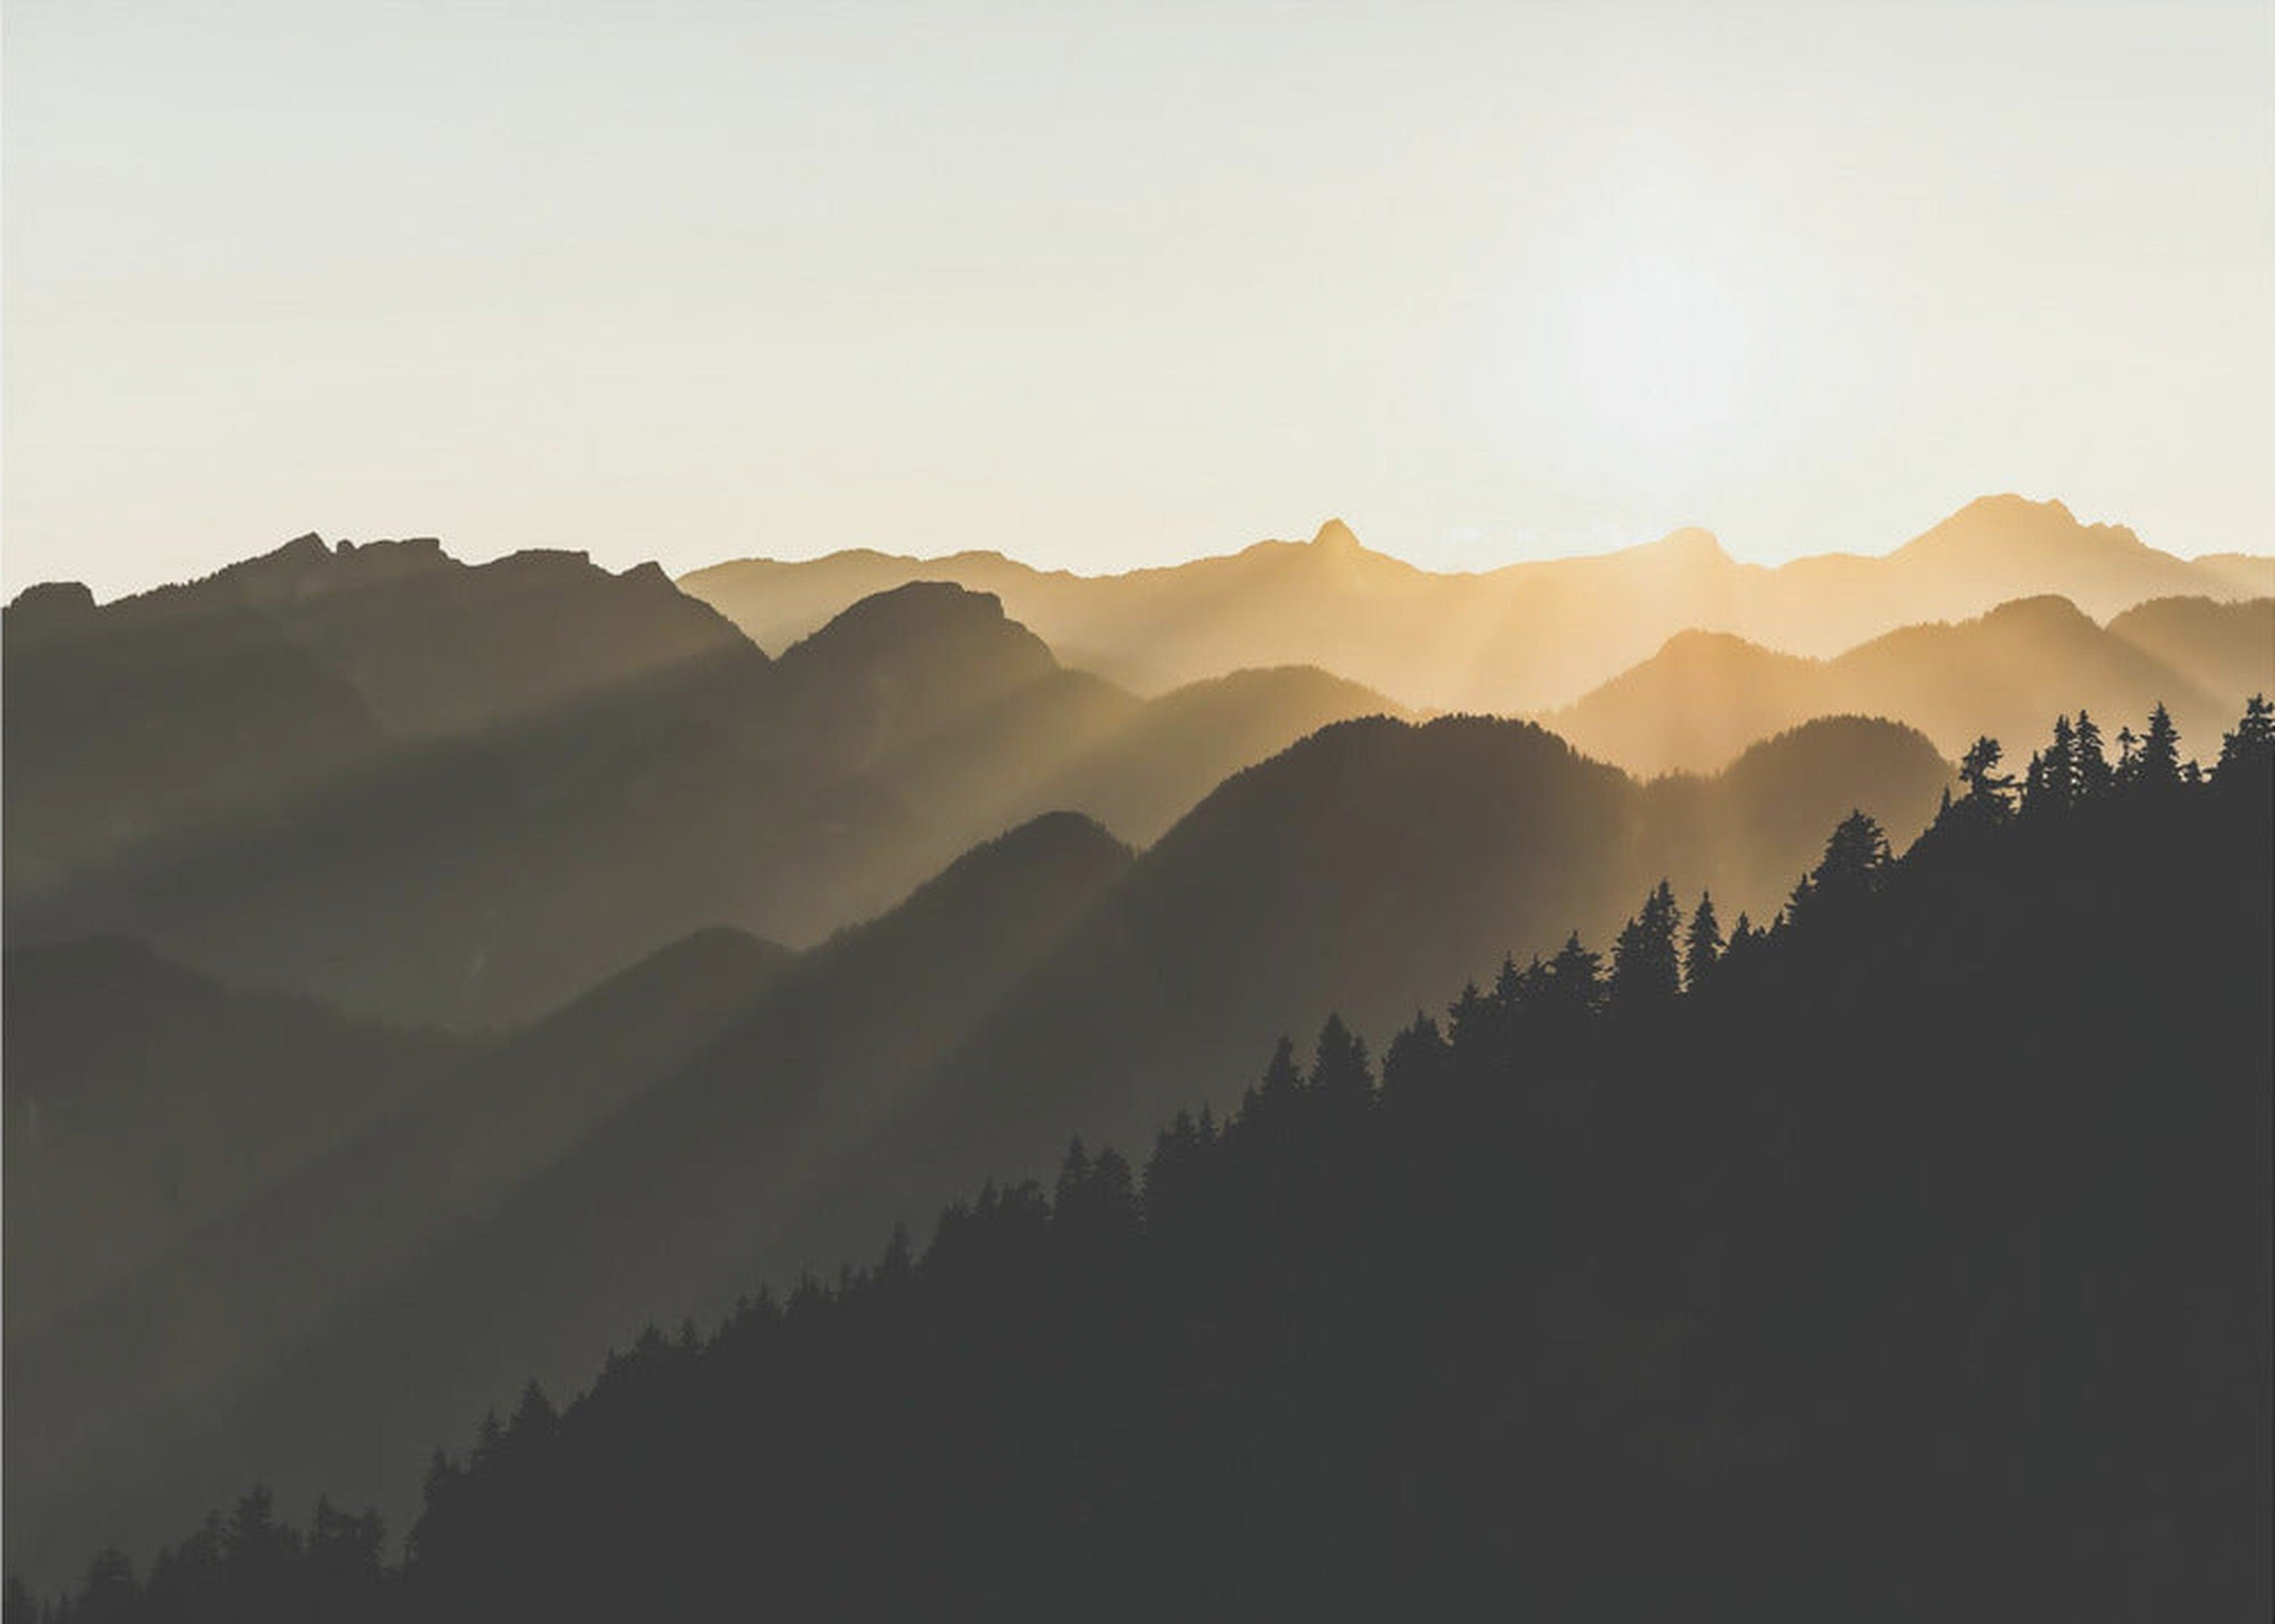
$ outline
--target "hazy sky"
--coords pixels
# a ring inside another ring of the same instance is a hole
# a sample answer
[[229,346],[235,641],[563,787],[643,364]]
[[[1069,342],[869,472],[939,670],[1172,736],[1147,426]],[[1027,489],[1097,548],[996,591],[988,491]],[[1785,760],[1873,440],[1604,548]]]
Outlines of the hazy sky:
[[1441,567],[1594,548],[1700,522],[1742,556],[1887,548],[1981,492],[2056,496],[2175,551],[2275,550],[2275,4],[2187,3],[1334,4],[691,0],[8,0],[4,21],[4,572],[8,587],[69,575],[109,594],[209,568],[313,528],[336,538],[436,534],[471,558],[542,544],[682,570],[732,555],[984,548],[1092,571],[1223,550],[1342,514],[1369,543]]

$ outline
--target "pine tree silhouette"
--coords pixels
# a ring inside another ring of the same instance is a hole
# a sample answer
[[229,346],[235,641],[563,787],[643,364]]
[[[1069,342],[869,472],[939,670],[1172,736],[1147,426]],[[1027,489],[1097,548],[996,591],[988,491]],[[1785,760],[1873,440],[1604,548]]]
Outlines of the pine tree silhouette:
[[1683,966],[1684,984],[1689,990],[1698,991],[1709,979],[1726,946],[1710,892],[1703,892],[1686,933]]

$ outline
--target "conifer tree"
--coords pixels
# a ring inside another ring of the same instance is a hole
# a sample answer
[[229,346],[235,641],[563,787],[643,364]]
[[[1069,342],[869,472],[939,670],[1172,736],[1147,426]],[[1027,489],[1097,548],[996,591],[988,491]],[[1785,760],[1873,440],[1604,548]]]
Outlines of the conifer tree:
[[1425,1012],[1417,1011],[1410,1024],[1395,1036],[1386,1052],[1383,1066],[1383,1089],[1386,1095],[1427,1091],[1437,1086],[1442,1077],[1449,1046],[1437,1022]]
[[2041,814],[2047,811],[2053,797],[2048,788],[2048,770],[2043,752],[2033,752],[2024,773],[2020,810],[2026,814]]
[[2236,728],[2224,736],[2220,753],[2213,771],[2214,782],[2225,784],[2241,781],[2255,773],[2264,774],[2270,761],[2275,759],[2275,706],[2263,694],[2249,699]]
[[1702,891],[1700,901],[1692,916],[1685,938],[1684,979],[1688,988],[1696,992],[1711,975],[1725,948],[1711,893]]
[[1978,821],[1993,823],[2002,820],[2012,808],[2008,797],[2015,784],[2013,775],[1997,772],[2003,757],[2003,749],[1996,739],[1983,735],[1968,749],[1960,764],[1960,777],[1968,790],[1960,805],[1969,817]]
[[1072,1137],[1059,1170],[1054,1193],[1054,1211],[1062,1212],[1079,1204],[1084,1190],[1091,1177],[1091,1160],[1080,1137],[1078,1134]]
[[1366,1045],[1345,1025],[1339,1014],[1330,1013],[1318,1038],[1310,1080],[1311,1091],[1338,1112],[1364,1106],[1372,1099],[1373,1080]]
[[1461,993],[1447,1006],[1447,1031],[1450,1043],[1458,1049],[1484,1039],[1486,1003],[1475,981],[1465,983]]
[[2106,793],[2112,784],[2113,771],[2107,759],[2100,729],[2082,706],[2077,714],[2072,743],[2075,797],[2080,800],[2093,800]]
[[1892,859],[1885,833],[1876,820],[1858,808],[1840,821],[1827,842],[1824,857],[1816,870],[1797,887],[1788,904],[1787,915],[1794,923],[1845,910],[1878,888]]
[[2053,725],[2052,738],[2044,756],[2042,789],[2048,810],[2062,810],[2074,804],[2076,797],[2076,771],[2074,747],[2074,734],[2067,714],[2058,715]]
[[1294,1058],[1292,1040],[1283,1034],[1279,1039],[1261,1080],[1244,1098],[1241,1119],[1251,1124],[1284,1118],[1304,1090],[1304,1077]]
[[2153,788],[2173,788],[2181,782],[2177,730],[2165,706],[2158,702],[2150,714],[2147,732],[2143,737],[2134,774],[2134,782]]
[[1614,943],[1609,993],[1611,1005],[1617,1009],[1637,1009],[1670,1001],[1681,990],[1681,963],[1676,943],[1680,912],[1668,882],[1661,880],[1637,916],[1628,922]]
[[1543,983],[1553,1004],[1568,1013],[1594,1013],[1603,1003],[1600,955],[1583,947],[1576,930],[1543,971]]

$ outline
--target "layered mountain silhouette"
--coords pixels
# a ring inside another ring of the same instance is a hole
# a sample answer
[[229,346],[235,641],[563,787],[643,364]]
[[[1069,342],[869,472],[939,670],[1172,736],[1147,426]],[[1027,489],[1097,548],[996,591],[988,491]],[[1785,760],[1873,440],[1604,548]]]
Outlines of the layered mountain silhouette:
[[1689,631],[1673,638],[1653,656],[1544,721],[1581,748],[1639,773],[1714,770],[1755,740],[1812,716],[1857,713],[1898,718],[1923,730],[1954,759],[1977,736],[2030,737],[2059,706],[2084,706],[2112,736],[2165,704],[2187,739],[2210,744],[2252,694],[2275,689],[2275,598],[2223,604],[2199,598],[2153,600],[2097,626],[2067,600],[2048,597],[2012,601],[1974,621],[1901,628],[1827,661],[1780,653],[1728,634]]
[[[1143,1138],[1067,1144],[1031,1178],[962,1185],[928,1232],[873,1227],[863,1267],[781,1288],[585,1363],[572,1387],[537,1381],[430,1456],[400,1562],[372,1520],[319,1500],[305,1538],[287,1522],[309,1493],[226,1492],[227,1515],[178,1517],[156,1560],[97,1556],[62,1622],[178,1618],[596,1619],[732,1612],[753,1593],[799,1617],[1463,1616],[1484,1597],[1550,1617],[2263,1618],[2270,1609],[2270,863],[2275,711],[2260,702],[2230,732],[2209,775],[2185,770],[2164,726],[2120,772],[2037,777],[2020,799],[1979,771],[1901,857],[1862,811],[1840,818],[1773,929],[1719,932],[1655,886],[1601,958],[1578,940],[1485,990],[1443,987],[1373,1055],[1340,1017],[1325,1020],[1307,1069],[1285,1040],[1231,1075],[1188,1078],[1186,1106]],[[1538,862],[1527,843],[1594,817],[1647,833],[1667,804],[1530,728],[1347,723],[1243,775],[1138,860],[1077,818],[1048,819],[971,856],[889,919],[838,942],[868,1016],[930,997],[938,940],[974,903],[1015,907],[1010,958],[945,972],[974,990],[1049,937],[1054,964],[1083,952],[1082,895],[1120,906],[1142,940],[1149,894],[1288,790],[1389,765],[1439,791],[1465,767],[1510,831],[1487,885]],[[746,1050],[761,1029],[813,1037],[857,1011],[805,1014],[817,985],[753,1020],[635,1109],[644,1135],[727,1134],[737,1145],[673,1153],[710,1188],[619,1208],[637,1226],[715,1203],[697,1243],[760,1252],[772,1135],[805,1141],[781,1167],[811,1166],[814,1124],[887,1115],[896,1084],[843,1100]],[[886,1141],[943,1148],[989,1087],[978,1072],[941,1112],[904,1114]],[[579,1261],[543,1251],[482,1263],[524,1306]],[[374,1402],[370,1375],[306,1394],[319,1434]],[[477,1235],[404,1300],[425,1316],[452,1311],[443,1288],[497,1238]],[[1379,787],[1296,843],[1382,830]],[[539,1243],[564,1231],[617,1244],[556,1190]],[[442,1348],[447,1323],[382,1344],[391,1360]],[[1813,729],[1783,742],[1789,770],[1817,769]],[[719,1167],[741,1149],[758,1176],[737,1188]],[[1298,856],[1283,874],[1319,893],[1323,876]],[[1298,898],[1290,925],[1336,917]],[[1156,920],[1204,905],[1158,898]]]
[[[1115,1135],[1248,1069],[1261,1045],[1336,1008],[1387,1024],[1464,977],[1490,980],[1505,953],[1551,952],[1572,929],[1602,934],[1662,872],[1765,916],[1810,860],[1829,822],[1860,803],[1906,833],[1931,813],[1948,768],[1924,738],[1885,721],[1825,721],[1761,746],[1720,777],[1642,786],[1530,724],[1472,718],[1341,722],[1229,780],[1141,856],[1079,815],[1049,814],[966,855],[893,910],[767,974],[747,948],[677,1039],[658,1035],[682,993],[592,1026],[583,1004],[473,1064],[447,1098],[402,1114],[186,1250],[148,1290],[122,1293],[19,1357],[17,1391],[53,1422],[11,1443],[25,1552],[133,1535],[121,1506],[178,1516],[254,1470],[294,1495],[325,1483],[398,1507],[412,1487],[400,1445],[503,1399],[530,1370],[563,1383],[650,1318],[722,1307],[753,1280],[867,1248],[882,1227],[980,1177],[1046,1168],[1069,1130]],[[136,1341],[187,1340],[163,1367],[199,1377],[152,1396],[133,1365],[94,1352]],[[307,1314],[261,1308],[261,1281],[337,1258]],[[578,1110],[554,1113],[498,1075],[563,1077]],[[219,1303],[250,1329],[199,1340],[194,1311]],[[405,1212],[383,1193],[397,1183],[441,1190],[434,1207]],[[525,1121],[530,1139],[504,1161],[485,1146]]]
[[[361,1109],[350,1131],[336,1129],[268,1181],[202,1203],[202,1223],[176,1222],[169,1246],[144,1245],[136,1268],[72,1274],[79,1291],[62,1311],[9,1318],[7,1376],[12,1394],[39,1400],[13,1411],[7,1454],[11,1486],[42,1497],[84,1484],[116,1442],[261,1371],[443,1240],[479,1220],[661,1077],[673,1074],[749,1009],[793,957],[786,949],[727,930],[710,930],[672,945],[503,1043],[480,1050],[461,1040],[428,1040],[440,1054],[328,1055],[295,1037],[315,1008],[296,1000],[238,998],[233,1029],[183,1049],[189,1065],[166,1070],[173,1104],[147,1112],[145,1132],[167,1133],[201,1107],[238,1106],[185,1144],[113,1148],[112,1157],[164,1178],[202,1142],[228,1136],[216,1157],[265,1149],[293,1119],[271,1097],[290,1088],[302,1108]],[[146,955],[120,943],[17,950],[9,956],[9,1004],[40,1009],[27,1058],[53,1064],[55,1029],[90,1010],[54,997],[57,963]],[[16,1227],[14,1202],[36,1186],[16,1176],[19,1134],[10,1134],[10,1286],[16,1292],[21,1265],[42,1261],[37,1229]],[[133,1235],[108,1209],[81,1220],[98,1243],[115,1246]],[[84,1064],[109,1059],[83,1036],[72,1051]],[[29,1072],[10,1066],[11,1114]],[[372,1099],[371,1071],[393,1094]],[[169,1066],[161,1048],[146,1063]]]
[[1100,578],[1039,570],[990,552],[923,560],[858,550],[799,563],[759,559],[721,563],[682,578],[683,587],[720,608],[762,646],[779,650],[859,598],[912,579],[947,579],[992,593],[1069,662],[1147,692],[1255,664],[1316,664],[1417,707],[1523,713],[1569,703],[1686,630],[1723,631],[1788,652],[1826,656],[1908,623],[1969,618],[2017,597],[2060,594],[2102,619],[2154,597],[2199,595],[2221,600],[2275,594],[2275,560],[2228,554],[2191,563],[2150,548],[2124,526],[2081,524],[2060,502],[1983,497],[1884,557],[1824,554],[1772,569],[1733,561],[1711,534],[1692,529],[1614,554],[1516,564],[1478,574],[1434,574],[1363,548],[1345,524],[1330,520],[1309,544],[1263,541],[1236,555]]
[[[322,1153],[414,1101],[427,1098],[473,1047],[463,1039],[348,1020],[306,999],[235,990],[164,960],[132,940],[101,939],[11,950],[4,956],[6,1333],[11,1348],[173,1250],[207,1222],[250,1201]],[[28,1411],[15,1410],[11,1424],[26,1424]]]
[[[422,1452],[535,1375],[563,1391],[651,1322],[720,1314],[758,1281],[827,1267],[982,1182],[1046,1174],[1072,1133],[1136,1144],[1181,1106],[1232,1107],[1275,1037],[1341,1017],[1388,1033],[1467,980],[1503,993],[1574,935],[1603,943],[1659,880],[1765,921],[1824,853],[1826,830],[1861,808],[1901,847],[1928,824],[1976,734],[2027,741],[2083,703],[2109,737],[2161,702],[2200,754],[2275,672],[2275,563],[2176,559],[2052,505],[1988,498],[1888,556],[1742,566],[1702,531],[1607,556],[1447,578],[1367,551],[1345,525],[1189,566],[1093,579],[1039,574],[991,555],[727,565],[676,586],[652,566],[613,574],[563,552],[464,565],[431,541],[329,545],[312,536],[202,580],[102,606],[70,583],[32,588],[5,612],[9,1559],[41,1575],[108,1541],[142,1550],[259,1477],[296,1503],[323,1489],[404,1516]],[[1429,707],[1506,708],[1578,699],[1547,725]],[[2179,782],[2168,729],[2142,748]]]
[[946,585],[908,586],[854,607],[775,662],[650,567],[612,576],[569,554],[526,555],[468,568],[426,543],[326,546],[309,538],[205,581],[97,608],[81,590],[34,588],[7,611],[8,925],[13,942],[119,933],[230,978],[310,992],[353,1010],[476,1027],[527,1020],[661,943],[714,924],[804,943],[885,907],[972,842],[1057,805],[1099,813],[1131,838],[1150,839],[1228,774],[1331,720],[1395,707],[1321,674],[1279,673],[1146,702],[1059,662],[992,599]]

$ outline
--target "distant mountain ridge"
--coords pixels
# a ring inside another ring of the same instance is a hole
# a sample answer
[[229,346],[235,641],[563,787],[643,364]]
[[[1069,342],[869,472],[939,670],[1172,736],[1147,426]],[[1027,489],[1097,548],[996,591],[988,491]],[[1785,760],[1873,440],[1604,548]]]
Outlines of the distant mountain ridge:
[[1755,740],[1814,716],[1854,713],[1891,717],[1920,728],[1954,760],[1978,736],[2036,737],[2057,713],[2088,708],[2111,742],[2126,725],[2137,730],[2154,706],[2165,705],[2187,741],[2210,750],[2252,693],[2275,692],[2275,598],[2219,604],[2204,598],[2153,600],[2098,625],[2065,598],[2040,597],[2013,601],[1970,621],[1904,626],[1825,661],[1783,653],[1726,633],[1683,631],[1654,655],[1542,721],[1581,748],[1638,773],[1715,770]]
[[721,608],[763,647],[781,648],[856,599],[915,579],[948,580],[990,593],[1069,662],[1147,692],[1251,665],[1316,664],[1417,707],[1526,713],[1570,702],[1686,630],[1725,631],[1786,652],[1827,656],[1907,623],[1976,616],[2012,598],[2055,593],[2104,619],[2151,598],[2275,596],[2275,559],[2226,554],[2191,562],[2152,548],[2123,525],[2081,524],[2060,502],[1984,496],[1883,557],[1828,553],[1771,568],[1734,561],[1708,532],[1689,530],[1617,553],[1515,564],[1474,574],[1437,574],[1364,548],[1342,521],[1329,520],[1309,544],[1266,540],[1232,555],[1096,578],[1037,570],[992,552],[922,559],[856,550],[800,563],[754,559],[723,563],[682,576],[682,587]]

